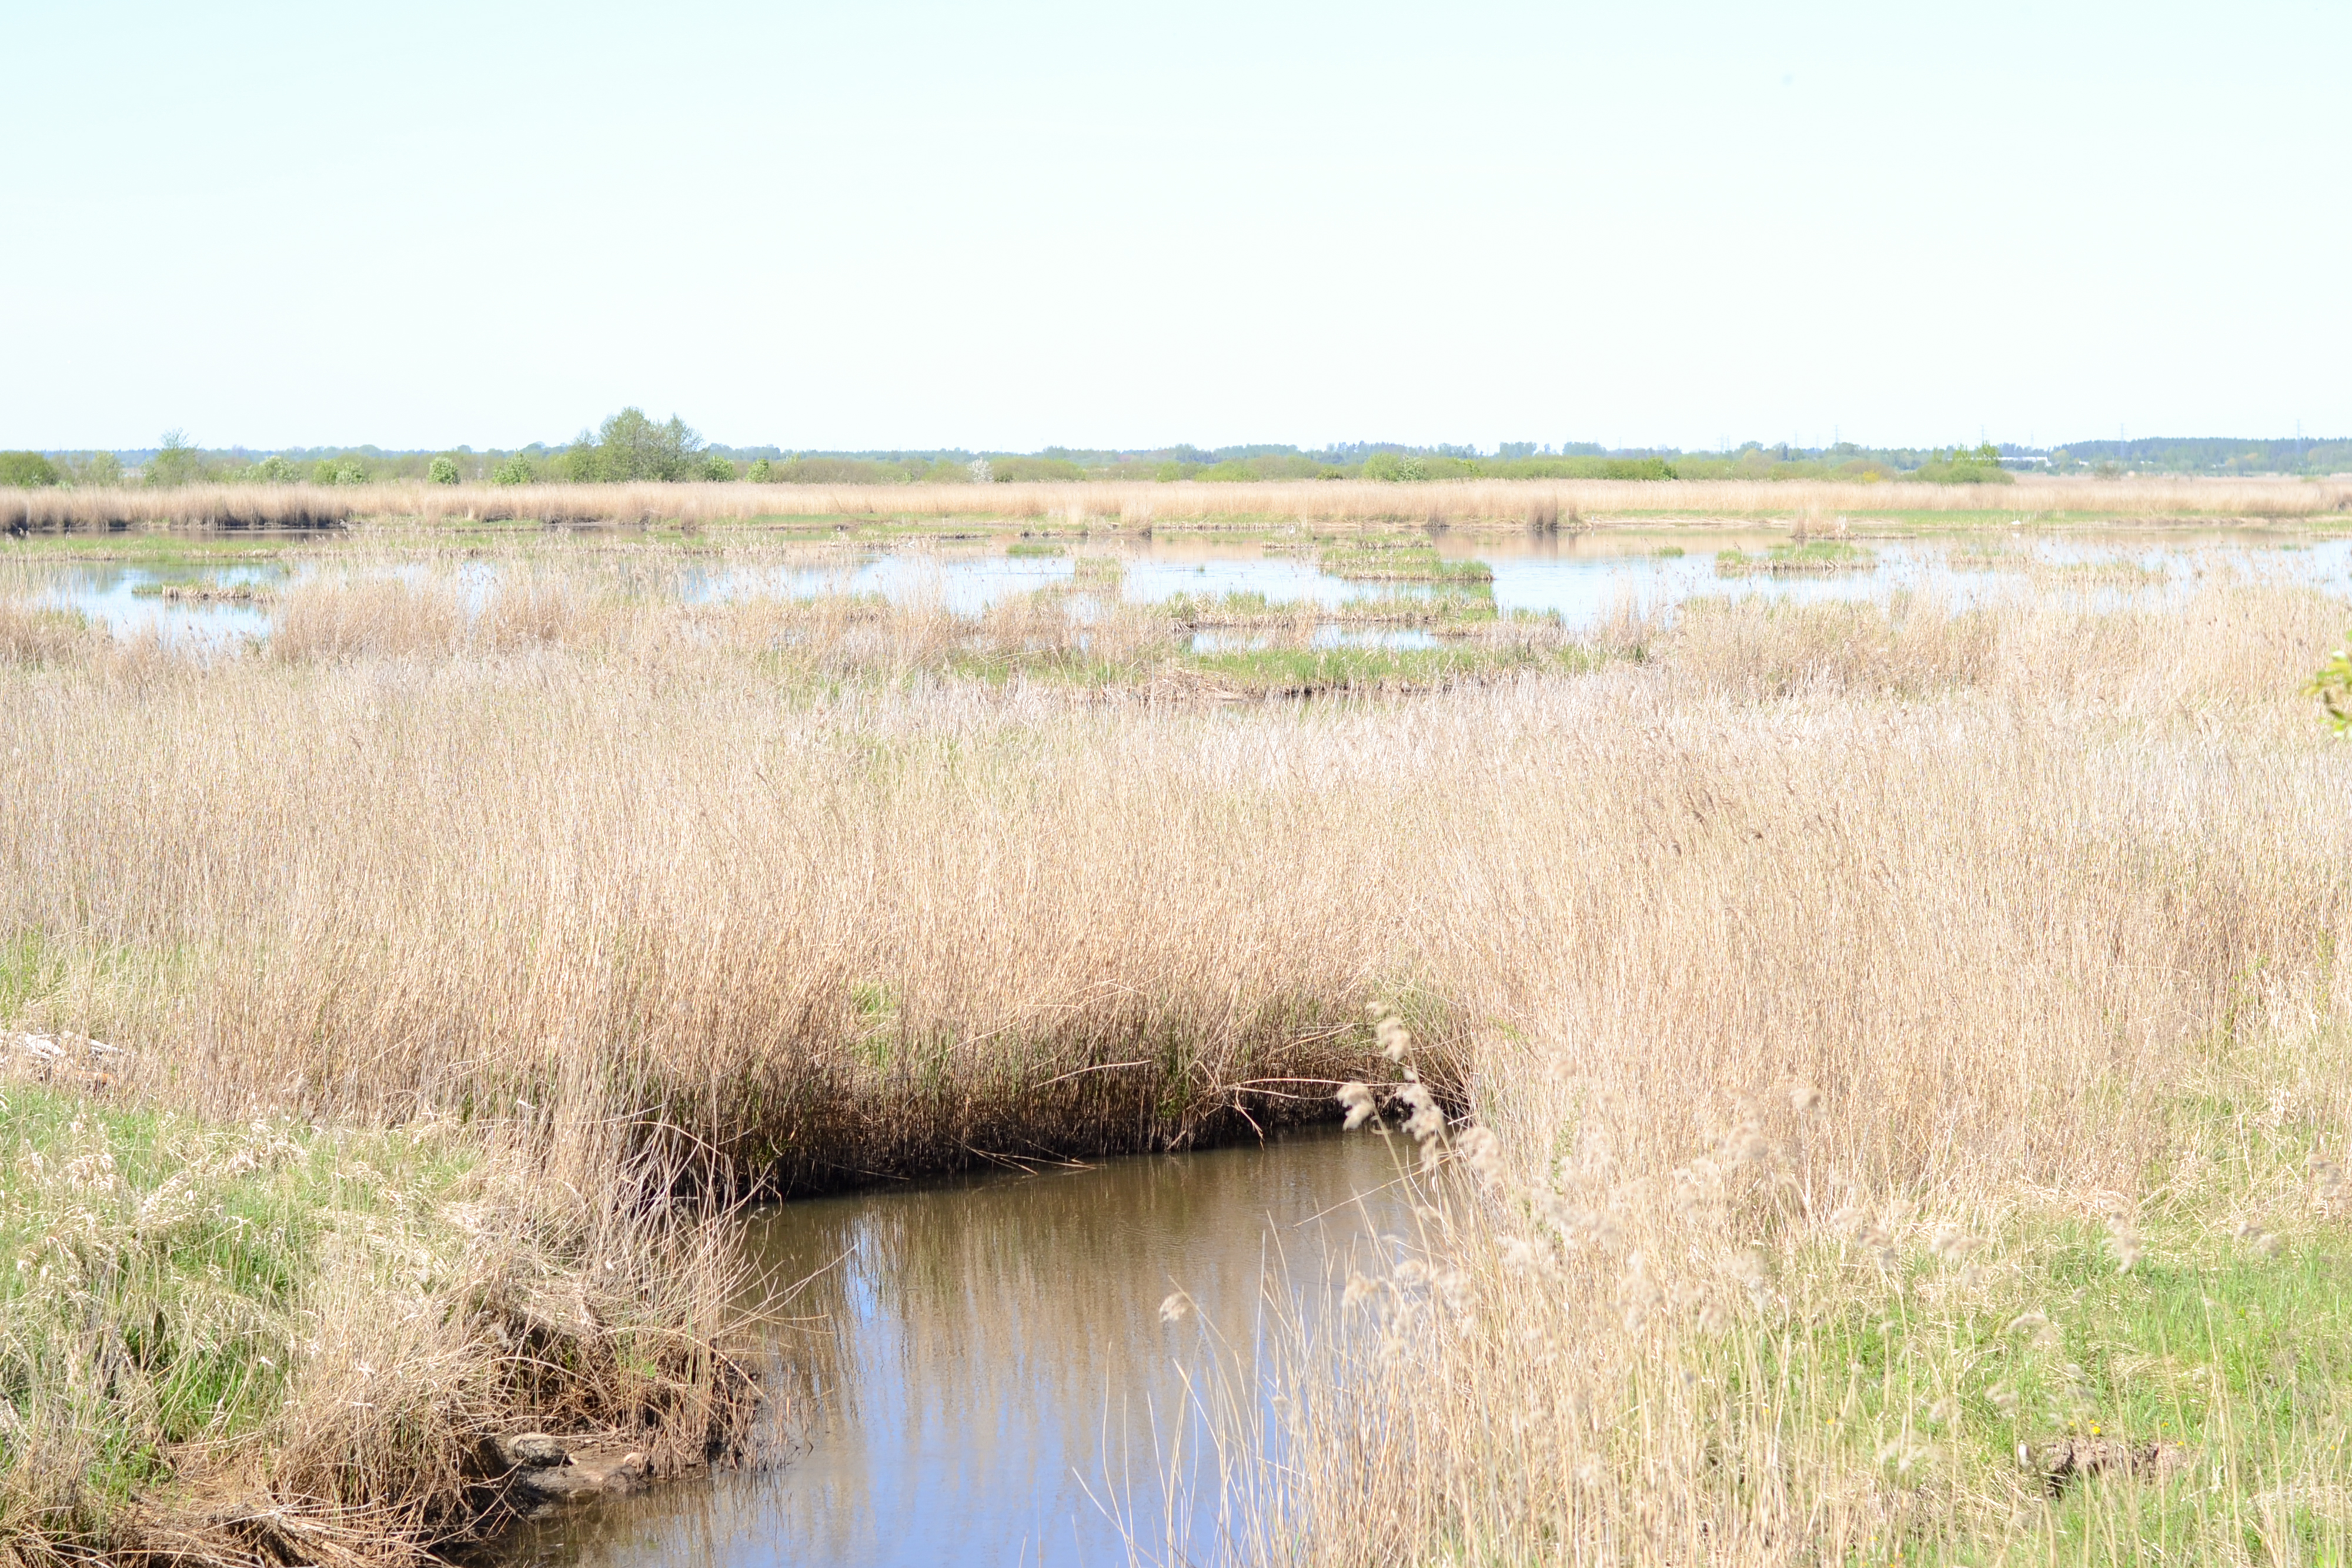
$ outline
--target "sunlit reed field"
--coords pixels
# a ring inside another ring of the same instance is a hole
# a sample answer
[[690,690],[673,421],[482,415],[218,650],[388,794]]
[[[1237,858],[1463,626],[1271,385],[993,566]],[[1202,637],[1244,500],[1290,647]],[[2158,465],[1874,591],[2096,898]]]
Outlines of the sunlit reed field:
[[403,483],[356,486],[201,486],[180,489],[106,488],[17,490],[0,495],[0,529],[113,528],[120,526],[332,527],[361,518],[394,517],[433,522],[520,519],[561,523],[670,521],[694,525],[752,520],[1038,518],[1076,528],[1131,528],[1200,521],[1237,525],[1271,520],[1440,522],[1454,526],[1574,528],[1589,518],[1637,516],[1725,518],[1998,512],[2113,519],[2318,517],[2352,509],[2352,480],[2235,479],[2144,476],[2114,480],[2026,476],[2010,485],[1730,481],[1525,481],[1218,483],[1073,483],[868,486],[682,484],[487,486]]
[[[248,646],[114,640],[16,595],[0,609],[0,1029],[127,1048],[69,1071],[25,1055],[6,1094],[0,1521],[21,1554],[329,1539],[351,1553],[417,1549],[486,1527],[476,1438],[555,1416],[629,1434],[673,1471],[734,1440],[743,1394],[725,1367],[723,1202],[1022,1156],[1179,1146],[1339,1112],[1341,1083],[1429,1184],[1423,1231],[1350,1285],[1346,1331],[1233,1369],[1234,1551],[1283,1562],[2325,1562],[2351,1542],[2345,977],[2351,761],[2302,690],[2346,631],[2340,599],[2218,578],[2174,608],[2089,613],[2024,595],[1990,605],[1626,605],[1599,632],[1484,621],[1437,664],[1299,681],[1202,673],[1163,608],[1080,620],[1045,593],[970,618],[845,598],[690,605],[602,554],[556,545],[479,587],[444,559],[394,577],[371,559],[293,583]],[[715,486],[683,497],[718,508],[786,498]]]

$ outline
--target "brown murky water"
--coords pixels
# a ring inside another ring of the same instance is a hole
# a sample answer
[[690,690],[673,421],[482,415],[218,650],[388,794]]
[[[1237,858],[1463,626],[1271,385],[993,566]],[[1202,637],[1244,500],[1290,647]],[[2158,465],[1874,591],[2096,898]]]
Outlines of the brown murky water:
[[[1215,1461],[1188,1383],[1222,1371],[1249,1401],[1270,1292],[1310,1317],[1334,1311],[1349,1261],[1407,1224],[1390,1147],[1377,1136],[1307,1134],[1267,1145],[919,1186],[791,1204],[763,1215],[748,1238],[754,1261],[779,1281],[808,1280],[774,1338],[777,1365],[796,1407],[783,1464],[582,1507],[528,1527],[502,1555],[506,1564],[708,1565],[1088,1564],[1219,1557]],[[1172,1326],[1161,1320],[1162,1300],[1181,1289],[1200,1311]]]

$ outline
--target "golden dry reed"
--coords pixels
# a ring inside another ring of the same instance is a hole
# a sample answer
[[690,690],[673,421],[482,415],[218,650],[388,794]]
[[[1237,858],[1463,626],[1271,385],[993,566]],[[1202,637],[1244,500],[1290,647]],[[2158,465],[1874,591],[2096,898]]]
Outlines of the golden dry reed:
[[[1012,1154],[1163,1146],[1326,1106],[1339,1082],[1474,1185],[1433,1178],[1423,1236],[1363,1278],[1352,1336],[1295,1346],[1285,1449],[1238,1497],[1253,1549],[1312,1561],[1888,1562],[1920,1542],[2039,1541],[2016,1476],[1960,1464],[1952,1411],[1853,1394],[1870,1351],[1816,1360],[1820,1325],[1953,1324],[1952,1300],[2015,1314],[2021,1343],[2083,1332],[2091,1300],[2014,1301],[2042,1226],[2105,1220],[2162,1256],[2168,1216],[2222,1214],[2304,1245],[2323,1231],[2302,1162],[2345,1158],[2347,1066],[2335,938],[2347,915],[2352,755],[2324,736],[2297,688],[2342,633],[2345,604],[2317,591],[2218,583],[2164,611],[1708,604],[1612,633],[1643,657],[1498,677],[1436,698],[1326,704],[1108,703],[1066,681],[962,678],[919,656],[926,612],[688,608],[521,569],[482,601],[452,580],[336,579],[288,592],[267,645],[208,656],[14,629],[0,643],[0,930],[39,946],[47,978],[13,1022],[135,1044],[134,1092],[215,1116],[272,1112],[402,1132],[430,1125],[548,1163],[538,1183],[576,1229],[629,1211],[648,1156],[695,1178],[784,1189]],[[350,1349],[318,1354],[322,1389],[436,1333],[354,1312]],[[449,1452],[317,1416],[327,1451]],[[2228,1469],[2216,1494],[2248,1519],[2263,1489],[2343,1480]],[[784,647],[845,647],[880,626],[888,659],[780,660]],[[1950,1391],[1980,1420],[1984,1378]]]
[[[1475,1116],[1448,1129],[1412,1071],[1429,1062],[1391,1017],[1369,1041],[1339,1105],[1391,1139],[1424,1206],[1415,1233],[1369,1249],[1334,1323],[1289,1312],[1270,1361],[1239,1354],[1213,1394],[1244,1556],[1294,1563],[2342,1562],[2352,1549],[2352,1296],[2342,1261],[2352,1235],[2352,1030],[2341,942],[2352,902],[2351,752],[2321,739],[2295,675],[2340,634],[2343,601],[2231,590],[2202,595],[2173,615],[2085,620],[2043,612],[1881,626],[1871,612],[1709,612],[1688,621],[1654,674],[1590,681],[1544,724],[1500,702],[1490,722],[1546,733],[1495,786],[1579,803],[1510,874],[1450,849],[1507,888],[1472,920],[1493,951],[1480,1034],[1444,1051],[1469,1065]],[[1444,759],[1404,747],[1390,755],[1486,822],[1496,813]]]
[[204,486],[177,489],[49,489],[14,491],[0,498],[0,529],[100,528],[131,526],[316,528],[377,517],[577,523],[667,521],[717,523],[761,518],[1042,518],[1076,528],[1131,528],[1180,521],[1435,521],[1462,526],[1559,526],[1559,519],[1652,515],[1692,518],[1813,517],[1891,512],[2010,512],[2027,518],[2051,515],[2113,519],[2318,517],[2352,507],[2352,480],[2145,476],[2116,480],[2025,476],[2010,486],[1738,481],[1474,480],[1409,484],[1334,481],[1269,483],[1079,483],[873,486],[724,484],[457,486],[403,483],[353,487]]

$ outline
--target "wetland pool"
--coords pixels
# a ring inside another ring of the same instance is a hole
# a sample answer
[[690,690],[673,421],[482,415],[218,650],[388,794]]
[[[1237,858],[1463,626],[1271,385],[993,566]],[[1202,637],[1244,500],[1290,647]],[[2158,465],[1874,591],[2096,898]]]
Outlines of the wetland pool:
[[[1412,1225],[1388,1140],[1327,1130],[1297,1133],[1256,1145],[908,1185],[780,1205],[756,1216],[744,1240],[753,1267],[775,1282],[807,1281],[770,1300],[766,1377],[787,1399],[777,1464],[669,1483],[639,1494],[575,1504],[520,1526],[491,1560],[504,1568],[892,1568],[950,1564],[1089,1565],[1221,1558],[1217,1458],[1193,1391],[1222,1376],[1247,1400],[1265,1396],[1255,1371],[1274,1298],[1311,1325],[1336,1313],[1346,1276]],[[1195,1308],[1178,1322],[1162,1321],[1161,1302],[1181,1290]]]
[[[1822,572],[1722,571],[1717,552],[1734,549],[1759,561],[1789,536],[1757,530],[1695,530],[1674,539],[1635,533],[1450,537],[1412,540],[1447,565],[1478,562],[1493,574],[1485,583],[1369,580],[1328,570],[1315,542],[1121,537],[1035,545],[916,540],[886,545],[851,540],[730,551],[623,570],[631,593],[692,605],[764,597],[875,596],[899,605],[930,604],[966,617],[1027,592],[1067,591],[1079,615],[1113,600],[1139,605],[1255,594],[1269,608],[1315,612],[1372,601],[1444,597],[1490,605],[1494,613],[1551,616],[1576,632],[1626,610],[1657,615],[1694,598],[1885,601],[1900,593],[1927,595],[1957,610],[2020,596],[2099,610],[2160,607],[2220,580],[2303,585],[2352,597],[2352,538],[2209,528],[2053,532],[2034,528],[1886,539],[1853,536],[1860,562]],[[26,559],[18,572],[42,603],[79,612],[115,633],[229,641],[268,634],[271,594],[332,563],[331,546],[277,564],[160,567]],[[486,596],[503,572],[550,568],[469,560],[453,570],[473,596]],[[1423,634],[1341,632],[1337,620],[1323,627],[1323,644],[1423,645]],[[422,560],[372,568],[421,580],[429,569]],[[243,587],[258,598],[217,598]]]

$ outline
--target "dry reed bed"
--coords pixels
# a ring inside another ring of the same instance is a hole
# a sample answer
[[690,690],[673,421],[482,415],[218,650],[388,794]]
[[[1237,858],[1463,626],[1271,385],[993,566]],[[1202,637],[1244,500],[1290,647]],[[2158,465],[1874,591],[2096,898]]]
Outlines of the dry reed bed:
[[[1396,1281],[1388,1379],[1297,1384],[1297,1468],[1258,1520],[1269,1549],[1341,1562],[1479,1552],[1606,1560],[1805,1562],[1818,1542],[1982,1523],[1974,1493],[1922,1511],[1911,1481],[1828,1451],[1792,1469],[1754,1412],[1655,1392],[1696,1340],[1595,1336],[1591,1314],[1702,1279],[1725,1301],[1720,1254],[1760,1241],[1791,1271],[1839,1206],[1928,1202],[1984,1229],[2018,1207],[2201,1192],[2243,1150],[2179,1111],[2200,1092],[2259,1093],[2286,1134],[2242,1165],[2273,1185],[2286,1144],[2345,1138],[2335,949],[2346,912],[2347,756],[2320,735],[2295,690],[2340,634],[2344,605],[2318,593],[2229,585],[2162,612],[1705,606],[1647,638],[1653,662],[1510,681],[1433,702],[1086,710],[1055,686],[922,678],[830,687],[782,679],[750,647],[558,581],[515,612],[516,635],[472,638],[428,588],[362,606],[289,593],[270,653],[205,663],[78,644],[0,669],[0,930],[33,934],[55,961],[25,1020],[137,1042],[152,1096],[234,1115],[254,1100],[365,1124],[445,1120],[530,1150],[603,1149],[555,1172],[601,1207],[626,1190],[625,1146],[783,1189],[1014,1153],[1148,1147],[1305,1108],[1372,1064],[1364,1004],[1398,1004],[1423,1034],[1423,1070],[1509,1135],[1489,1157],[1515,1202],[1463,1209],[1428,1249],[1470,1309],[1447,1316]],[[1515,1274],[1512,1243],[1565,1152],[1588,1251]],[[1710,1145],[1721,1186],[1685,1214],[1668,1197]],[[1827,1097],[1801,1135],[1762,1105],[1796,1084]],[[1669,1424],[1648,1448],[1604,1440],[1626,1410]],[[1542,1419],[1490,1419],[1507,1391]]]
[[[482,559],[463,559],[394,576],[390,558],[341,551],[278,595],[266,652],[279,662],[336,661],[362,654],[443,657],[551,649],[641,662],[699,661],[717,652],[765,658],[779,674],[929,679],[950,666],[964,674],[1052,673],[1079,687],[1129,692],[1158,676],[1184,680],[1192,632],[1203,626],[1244,631],[1252,646],[1306,651],[1327,624],[1435,626],[1466,664],[1533,663],[1570,650],[1569,634],[1553,620],[1464,619],[1458,607],[1420,600],[1361,602],[1335,615],[1328,607],[1211,601],[1152,604],[1122,602],[1084,582],[1007,596],[971,615],[949,610],[938,581],[890,604],[877,595],[750,593],[733,600],[684,604],[660,565],[668,553],[575,556],[562,569],[509,550],[486,573]],[[768,557],[734,551],[729,565],[752,571],[775,564]],[[1622,643],[1643,630],[1631,624],[1603,632]]]
[[[2225,590],[2175,615],[1935,620],[1840,643],[1838,658],[1792,658],[1811,615],[1706,614],[1668,646],[1663,680],[1698,686],[1645,725],[1596,724],[1577,743],[1630,764],[1519,893],[1521,985],[1473,1043],[1480,1125],[1393,1134],[1402,1162],[1440,1157],[1419,1235],[1351,1281],[1339,1326],[1289,1325],[1266,1362],[1240,1354],[1215,1396],[1245,1556],[1291,1562],[1526,1561],[1598,1563],[2339,1561],[2352,1546],[2352,1370],[2345,1218],[2352,1209],[2352,1038],[2343,958],[2352,760],[2285,697],[2343,612],[2341,603]],[[1369,1051],[1359,1071],[1392,1128],[1415,1109],[1397,1068]],[[1830,693],[1949,683],[1932,709],[1822,700]],[[1772,706],[1710,716],[1704,696],[1742,692]]]
[[[0,823],[12,925],[49,933],[89,956],[50,1020],[144,1039],[223,1088],[393,1115],[414,1104],[506,1114],[514,1097],[590,1118],[646,1108],[764,1170],[800,1179],[932,1163],[969,1147],[1149,1144],[1226,1104],[1235,1084],[1328,1069],[1336,1026],[1381,987],[1416,987],[1466,1017],[1508,1003],[1563,952],[1586,952],[1574,900],[1617,901],[1686,864],[1700,826],[1764,898],[1855,830],[1832,802],[1862,800],[1928,909],[1972,855],[1987,875],[2046,860],[2071,876],[2044,895],[2111,911],[2119,894],[2066,831],[2143,795],[2125,723],[2270,714],[2332,634],[2337,608],[2315,595],[2231,590],[2177,615],[1702,611],[1664,643],[1661,668],[1514,685],[1432,707],[1255,711],[1224,720],[1076,711],[1055,688],[938,684],[814,696],[719,649],[673,637],[589,657],[542,643],[451,656],[446,622],[372,621],[366,640],[300,628],[299,593],[273,654],[199,667],[62,664],[11,675]],[[2254,857],[2116,825],[2123,864],[2160,867],[2140,891],[2176,912],[2120,936],[2128,949],[2175,925],[2190,892],[2231,906]],[[1815,960],[1792,952],[1793,979],[1724,1003],[1817,1012]],[[2333,753],[2265,735],[2251,757],[2335,779]],[[2207,995],[2230,973],[2203,956],[2150,969]],[[1880,929],[1914,928],[1896,904],[1855,893]],[[2217,830],[2243,837],[2264,821],[2258,800]],[[1937,695],[1925,708],[1885,706],[1885,692]]]
[[2026,476],[2007,486],[1741,481],[1467,480],[1403,486],[1355,481],[1229,484],[1067,483],[913,486],[665,485],[461,486],[403,484],[352,487],[205,486],[179,489],[49,489],[12,492],[0,502],[0,529],[104,528],[117,527],[333,528],[368,517],[406,517],[437,524],[464,519],[527,519],[554,523],[727,522],[762,517],[1042,518],[1075,527],[1146,527],[1155,522],[1297,520],[1560,526],[1559,520],[1646,514],[1700,518],[1814,517],[1884,511],[2053,513],[2138,521],[2168,518],[2312,518],[2352,507],[2352,481],[2149,476],[2113,481]]

